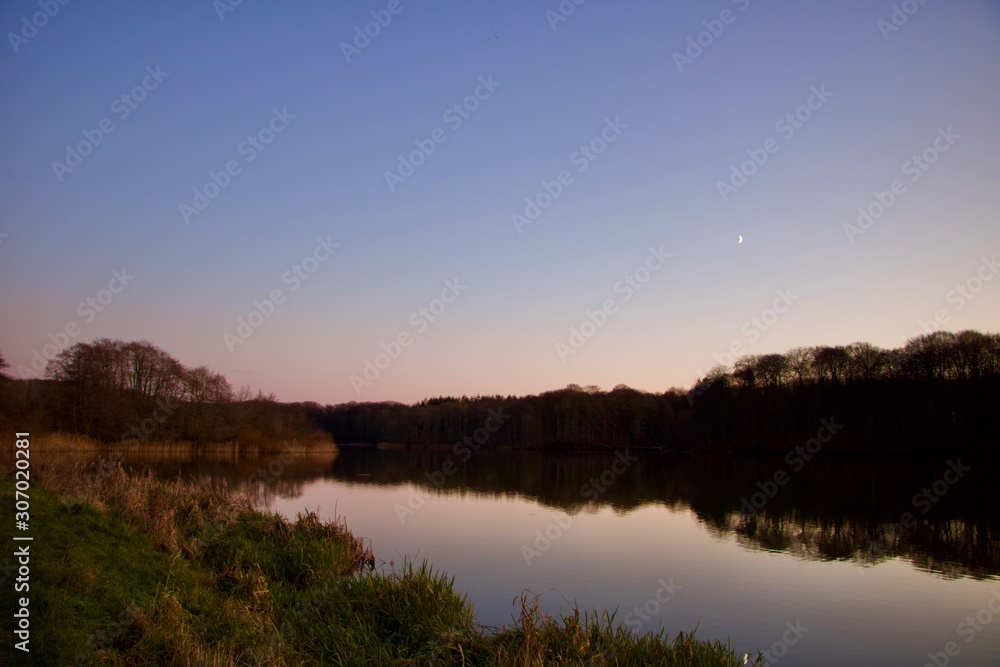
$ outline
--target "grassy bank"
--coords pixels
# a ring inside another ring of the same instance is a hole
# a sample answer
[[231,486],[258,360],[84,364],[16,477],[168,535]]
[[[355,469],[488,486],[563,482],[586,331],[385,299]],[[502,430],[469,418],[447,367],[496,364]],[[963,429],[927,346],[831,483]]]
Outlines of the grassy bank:
[[[559,664],[617,665],[742,665],[725,645],[699,641],[689,634],[636,636],[613,623],[613,616],[574,613],[561,619],[546,616],[528,599],[515,623],[497,630],[477,625],[471,604],[454,589],[452,579],[425,564],[404,566],[388,574],[374,571],[374,554],[341,523],[324,522],[311,512],[292,521],[256,509],[245,496],[179,482],[163,483],[150,474],[128,474],[117,463],[55,468],[36,462],[32,469],[31,512],[31,653],[22,664],[302,665],[536,665]],[[7,474],[0,481],[3,505],[13,506],[14,482]],[[6,585],[2,612],[11,619],[15,600]],[[9,624],[4,623],[0,640],[12,647]],[[9,567],[0,576],[9,582]]]

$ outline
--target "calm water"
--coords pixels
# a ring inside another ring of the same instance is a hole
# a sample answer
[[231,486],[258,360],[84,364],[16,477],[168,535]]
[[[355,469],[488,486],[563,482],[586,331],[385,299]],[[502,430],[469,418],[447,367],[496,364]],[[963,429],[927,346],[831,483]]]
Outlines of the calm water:
[[[288,516],[309,508],[326,517],[344,516],[354,534],[370,539],[376,554],[387,563],[425,559],[455,576],[457,586],[469,596],[483,625],[509,623],[521,594],[540,595],[542,608],[557,613],[573,603],[583,609],[618,609],[618,619],[641,632],[663,626],[673,634],[698,627],[699,637],[729,640],[740,650],[771,649],[777,665],[926,665],[934,655],[938,665],[1000,665],[1000,517],[997,506],[998,465],[964,459],[961,478],[944,461],[843,458],[812,459],[795,472],[783,459],[694,457],[638,452],[634,462],[607,455],[546,455],[518,452],[477,452],[464,464],[448,451],[416,452],[344,448],[336,458],[301,458],[286,466],[269,457],[238,463],[195,461],[157,464],[162,475],[184,474],[244,487],[249,476],[271,465],[271,483],[251,485],[262,502]],[[754,517],[740,509],[754,492],[763,508]],[[909,511],[908,528],[891,529]],[[931,497],[914,499],[927,486]],[[773,494],[767,499],[758,482]]]

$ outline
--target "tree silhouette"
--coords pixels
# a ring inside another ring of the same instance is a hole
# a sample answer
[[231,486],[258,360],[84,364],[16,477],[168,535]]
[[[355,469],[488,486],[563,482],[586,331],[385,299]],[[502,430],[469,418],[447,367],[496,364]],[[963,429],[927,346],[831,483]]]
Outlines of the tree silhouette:
[[389,401],[322,406],[312,403],[281,405],[274,396],[245,387],[235,393],[225,377],[204,366],[190,369],[148,341],[124,341],[104,338],[65,349],[45,368],[47,381],[13,380],[4,383],[2,413],[8,418],[41,419],[47,428],[81,433],[112,441],[168,404],[171,415],[158,426],[157,438],[254,441],[322,429],[342,443],[402,443],[416,447],[461,442],[494,421],[498,410],[508,415],[480,446],[559,449],[648,447],[678,450],[784,452],[814,436],[820,420],[833,417],[849,426],[824,451],[934,452],[971,451],[993,452],[1000,437],[1000,335],[966,331],[918,335],[899,348],[884,349],[863,341],[844,346],[795,347],[787,352],[743,356],[730,367],[715,366],[688,391],[674,389],[658,394],[619,385],[607,392],[594,385],[569,384],[565,388],[529,396],[440,396],[409,405]]

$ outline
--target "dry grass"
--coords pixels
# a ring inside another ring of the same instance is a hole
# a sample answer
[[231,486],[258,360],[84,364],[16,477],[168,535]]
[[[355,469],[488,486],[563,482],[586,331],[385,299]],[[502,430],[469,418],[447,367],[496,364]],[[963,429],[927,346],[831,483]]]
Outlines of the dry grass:
[[[56,433],[36,435],[31,435],[31,449],[36,451],[55,452],[93,452],[105,451],[107,445],[83,435],[56,432]],[[8,437],[5,449],[13,449],[14,445],[13,438]]]
[[50,466],[43,463],[35,465],[37,476],[46,489],[69,498],[69,503],[85,502],[102,511],[114,512],[142,532],[152,536],[157,546],[172,552],[192,553],[191,536],[209,526],[222,527],[236,521],[241,514],[253,512],[254,506],[248,496],[230,493],[224,487],[202,486],[179,480],[164,483],[148,470],[138,474],[129,474],[116,462],[100,460],[69,466]]
[[[260,438],[248,440],[231,440],[223,442],[204,442],[196,443],[184,440],[143,440],[135,439],[110,442],[102,442],[84,435],[60,432],[46,433],[33,432],[30,437],[31,447],[35,451],[58,452],[98,452],[110,454],[116,452],[158,453],[163,452],[211,455],[237,453],[241,455],[255,455],[285,451],[291,446],[298,452],[310,454],[336,453],[340,450],[328,434],[318,432],[305,438],[280,439],[276,440]],[[5,452],[14,450],[14,433],[7,432],[0,436],[0,449]]]

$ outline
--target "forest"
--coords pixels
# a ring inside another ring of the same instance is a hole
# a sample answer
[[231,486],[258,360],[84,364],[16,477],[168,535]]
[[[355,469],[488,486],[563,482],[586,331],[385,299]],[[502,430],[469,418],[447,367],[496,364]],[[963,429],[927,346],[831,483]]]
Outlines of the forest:
[[507,446],[522,448],[658,448],[671,450],[781,452],[812,437],[825,417],[846,425],[826,448],[828,452],[894,452],[995,451],[1000,437],[1000,335],[965,331],[959,333],[937,332],[912,338],[902,348],[884,349],[868,343],[795,348],[783,354],[749,355],[738,359],[732,367],[716,366],[690,388],[651,393],[619,385],[610,390],[576,385],[531,396],[437,397],[410,406],[397,403],[352,403],[309,409],[310,417],[342,443],[403,443],[411,445],[462,442],[487,425],[490,410],[500,407],[511,416],[480,447]]
[[[274,396],[244,388],[235,391],[225,377],[205,367],[189,368],[147,341],[134,342],[106,339],[73,345],[48,363],[45,380],[17,380],[4,376],[0,384],[0,417],[11,428],[78,433],[106,442],[122,439],[188,440],[198,442],[282,440],[325,431],[339,444],[453,445],[462,442],[475,448],[590,449],[637,447],[681,451],[783,452],[813,436],[824,418],[845,425],[825,448],[827,452],[913,453],[918,454],[960,451],[994,453],[1000,436],[1000,334],[936,332],[915,337],[899,348],[885,349],[868,343],[794,348],[783,354],[746,355],[730,366],[716,366],[689,388],[650,393],[619,385],[610,390],[578,385],[530,396],[492,395],[429,398],[412,405],[394,402],[353,402],[335,405],[278,402]],[[146,433],[154,421],[155,435]]]
[[211,443],[236,441],[247,444],[270,447],[295,438],[312,439],[319,430],[306,416],[304,407],[280,403],[273,394],[253,393],[248,386],[234,391],[228,379],[204,366],[189,368],[148,341],[127,342],[103,337],[90,343],[78,343],[60,352],[46,366],[44,380],[14,379],[4,372],[10,367],[0,355],[0,426],[10,430],[28,431],[38,434],[59,432],[86,436],[103,443],[127,441]]

